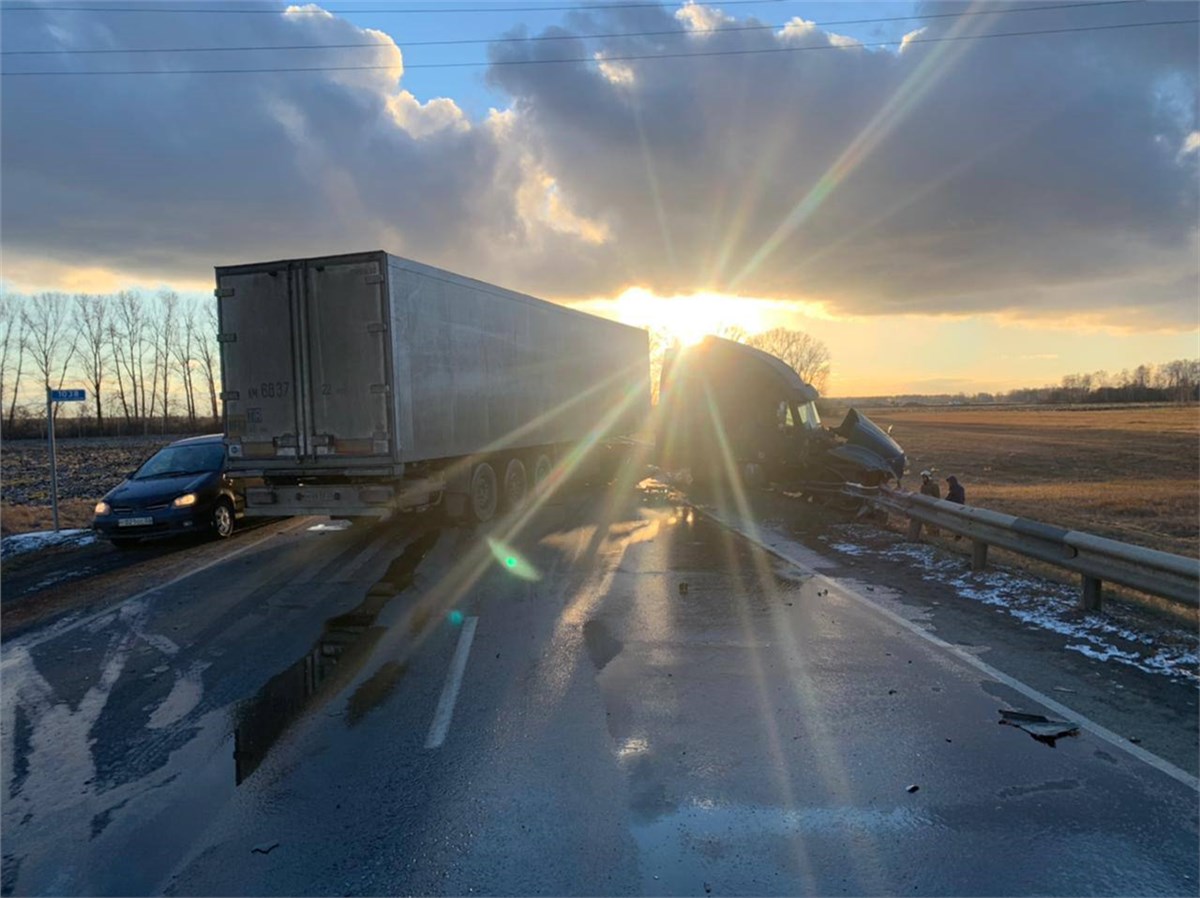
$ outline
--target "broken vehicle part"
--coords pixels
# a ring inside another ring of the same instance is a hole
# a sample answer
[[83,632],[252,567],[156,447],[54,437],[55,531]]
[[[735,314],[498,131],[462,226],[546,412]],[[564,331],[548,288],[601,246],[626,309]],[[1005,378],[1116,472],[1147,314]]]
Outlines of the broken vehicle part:
[[837,486],[849,482],[875,486],[901,478],[907,460],[900,445],[862,413],[852,409],[836,429],[823,426],[816,404],[819,393],[781,359],[744,344],[710,336],[693,346],[669,352],[663,366],[656,438],[659,465],[666,470],[689,469],[695,481],[711,481],[738,478],[750,484],[762,480],[788,486],[799,484]]
[[1001,717],[999,724],[1013,726],[1025,731],[1038,741],[1053,747],[1058,738],[1078,736],[1079,724],[1073,722],[1053,719],[1041,715],[1001,709],[999,713]]

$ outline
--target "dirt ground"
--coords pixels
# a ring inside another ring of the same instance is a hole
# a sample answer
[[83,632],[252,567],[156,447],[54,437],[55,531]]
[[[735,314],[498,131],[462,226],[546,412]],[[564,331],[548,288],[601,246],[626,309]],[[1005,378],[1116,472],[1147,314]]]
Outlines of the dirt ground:
[[921,469],[933,468],[945,494],[944,477],[954,473],[965,486],[968,503],[1194,558],[1200,551],[1200,409],[1194,406],[1120,407],[1098,409],[1043,407],[1013,408],[867,408],[863,410],[882,427],[893,426],[892,435],[908,453],[909,472],[904,485],[916,489]]
[[[61,527],[74,528],[90,526],[95,503],[150,455],[178,437],[168,435],[143,437],[60,439],[56,446]],[[43,440],[6,440],[0,447],[0,533],[5,536],[16,533],[52,529],[49,456],[47,445]]]

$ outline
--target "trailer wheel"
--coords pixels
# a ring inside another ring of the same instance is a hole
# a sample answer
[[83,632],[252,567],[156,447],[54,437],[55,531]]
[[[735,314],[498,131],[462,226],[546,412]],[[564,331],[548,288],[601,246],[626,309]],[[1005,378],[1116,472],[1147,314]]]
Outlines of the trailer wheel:
[[482,462],[476,466],[472,475],[470,489],[470,502],[472,514],[476,521],[482,523],[491,520],[495,515],[498,504],[498,498],[497,477],[494,469],[490,463]]
[[506,507],[510,509],[518,508],[524,501],[527,493],[528,483],[525,465],[519,458],[513,458],[508,463],[505,470],[504,485],[504,499]]
[[533,477],[533,482],[535,490],[543,489],[553,470],[553,465],[549,455],[542,453],[537,456],[534,466]]

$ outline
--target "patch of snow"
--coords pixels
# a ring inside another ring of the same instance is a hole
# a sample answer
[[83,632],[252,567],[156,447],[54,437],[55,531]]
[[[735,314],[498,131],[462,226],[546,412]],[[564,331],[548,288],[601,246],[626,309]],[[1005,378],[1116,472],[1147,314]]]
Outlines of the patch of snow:
[[1028,626],[1060,634],[1070,641],[1064,648],[1098,660],[1125,664],[1149,673],[1200,683],[1200,641],[1193,632],[1172,629],[1167,635],[1173,640],[1164,645],[1162,638],[1129,629],[1107,617],[1079,612],[1077,590],[1070,586],[1042,580],[1029,575],[994,569],[983,572],[963,571],[964,558],[946,554],[929,545],[900,542],[878,546],[879,534],[852,525],[840,528],[841,542],[831,542],[829,547],[842,554],[882,559],[911,565],[925,581],[950,585],[960,597],[1000,609]]
[[872,553],[864,547],[848,543],[831,543],[829,547],[841,554],[856,556],[865,556]]
[[68,529],[57,531],[42,531],[11,535],[0,540],[0,558],[8,558],[26,553],[59,546],[71,546],[82,547],[96,542],[95,532],[89,529]]

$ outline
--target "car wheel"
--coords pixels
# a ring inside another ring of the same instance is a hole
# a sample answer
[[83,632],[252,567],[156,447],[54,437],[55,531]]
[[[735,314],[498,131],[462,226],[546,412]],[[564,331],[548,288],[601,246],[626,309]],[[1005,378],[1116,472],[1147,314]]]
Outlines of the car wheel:
[[235,512],[232,504],[228,499],[223,497],[217,501],[211,513],[210,527],[217,539],[228,539],[233,533],[235,521]]

